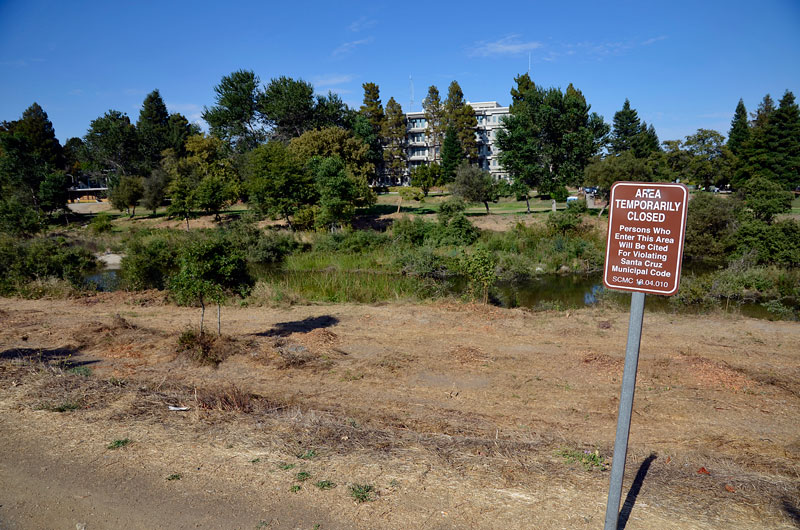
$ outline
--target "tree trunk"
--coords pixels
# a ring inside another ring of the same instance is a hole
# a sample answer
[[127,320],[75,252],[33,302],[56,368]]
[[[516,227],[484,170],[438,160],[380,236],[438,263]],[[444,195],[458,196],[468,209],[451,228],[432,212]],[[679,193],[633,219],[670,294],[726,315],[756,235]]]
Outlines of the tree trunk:
[[200,299],[201,307],[201,316],[200,331],[200,335],[203,335],[204,318],[205,308],[204,302],[202,298]]
[[530,206],[529,198],[530,197],[526,196],[526,203],[527,213],[529,214],[531,213]]
[[489,214],[490,214],[490,211],[488,201],[483,201],[486,209],[486,213]]
[[221,336],[221,313],[220,302],[217,302],[217,306],[218,312],[217,310],[218,324],[218,336]]
[[185,217],[186,227],[186,231],[188,232],[190,231],[189,224],[189,219],[188,215],[186,216]]
[[285,219],[289,228],[293,233],[295,230],[295,229],[291,221],[288,213],[286,214],[285,215]]
[[136,205],[134,205],[132,210],[131,212],[131,216],[130,216],[132,219],[135,215],[135,211]]
[[401,209],[402,201],[402,197],[401,195],[398,203],[397,212],[395,213],[400,213]]
[[602,217],[602,215],[604,212],[607,205],[604,205],[601,209],[598,215],[598,217]]

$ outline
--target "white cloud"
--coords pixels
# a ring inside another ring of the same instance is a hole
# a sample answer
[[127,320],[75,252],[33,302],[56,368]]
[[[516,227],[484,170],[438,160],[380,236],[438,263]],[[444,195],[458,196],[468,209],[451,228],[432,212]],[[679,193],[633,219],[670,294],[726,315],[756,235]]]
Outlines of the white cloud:
[[370,36],[369,38],[346,42],[342,44],[332,51],[332,56],[336,57],[347,54],[351,52],[356,48],[365,44],[372,42],[372,38]]
[[329,74],[323,76],[314,78],[314,86],[318,88],[325,87],[331,87],[351,82],[354,76],[350,74]]
[[646,40],[641,43],[643,46],[647,46],[655,43],[656,42],[661,41],[667,39],[667,36],[662,35],[657,37],[651,38]]
[[482,41],[478,41],[468,55],[472,56],[485,57],[503,55],[516,55],[528,52],[542,47],[544,45],[537,41],[521,41],[519,35],[513,34],[492,42]]
[[374,26],[377,22],[376,20],[372,19],[362,16],[348,26],[349,31],[353,32],[357,32],[365,30],[370,28]]

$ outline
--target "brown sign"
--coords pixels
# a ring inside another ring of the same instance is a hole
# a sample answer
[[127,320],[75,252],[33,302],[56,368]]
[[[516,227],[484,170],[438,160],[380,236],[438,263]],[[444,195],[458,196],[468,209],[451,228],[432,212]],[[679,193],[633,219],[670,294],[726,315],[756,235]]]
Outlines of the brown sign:
[[617,182],[611,187],[607,248],[603,281],[607,288],[667,295],[674,295],[678,290],[683,250],[688,198],[688,190],[683,184],[661,183]]

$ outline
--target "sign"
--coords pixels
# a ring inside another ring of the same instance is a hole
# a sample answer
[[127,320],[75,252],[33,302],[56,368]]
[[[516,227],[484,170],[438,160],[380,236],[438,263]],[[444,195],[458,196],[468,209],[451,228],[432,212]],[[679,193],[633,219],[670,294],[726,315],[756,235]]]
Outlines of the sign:
[[688,198],[688,190],[684,184],[660,183],[616,182],[611,188],[607,247],[603,282],[608,288],[673,296],[678,291],[683,250]]

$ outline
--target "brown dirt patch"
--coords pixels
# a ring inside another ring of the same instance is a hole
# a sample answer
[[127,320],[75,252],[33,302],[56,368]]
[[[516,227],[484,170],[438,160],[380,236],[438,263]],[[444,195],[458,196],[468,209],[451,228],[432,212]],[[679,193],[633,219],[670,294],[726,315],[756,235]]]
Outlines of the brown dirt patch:
[[[603,522],[608,472],[589,471],[558,456],[564,449],[611,457],[626,331],[617,325],[597,334],[597,322],[624,322],[627,313],[606,309],[533,313],[457,303],[296,306],[284,309],[224,307],[222,331],[241,347],[214,366],[202,366],[176,354],[177,336],[198,319],[198,310],[161,304],[141,305],[138,297],[114,293],[76,301],[0,299],[4,325],[0,330],[0,491],[16,492],[0,501],[0,521],[35,521],[34,527],[71,527],[82,521],[62,507],[77,485],[100,504],[72,504],[97,527],[153,527],[151,518],[170,528],[227,526],[254,527],[266,520],[267,528],[495,528],[597,528]],[[758,321],[744,318],[645,314],[626,486],[653,452],[627,528],[792,528],[797,514],[800,406],[800,327],[793,323]],[[374,484],[378,500],[357,506],[346,491],[350,483]],[[56,501],[38,510],[31,501],[45,486]],[[218,499],[222,498],[245,519],[219,512]],[[204,499],[210,490],[214,497],[192,505],[192,518],[184,514],[186,499]],[[130,438],[124,450],[107,450],[111,440]],[[319,490],[312,484],[323,479],[339,484],[332,490]],[[310,472],[312,480],[299,484],[294,478],[298,471]],[[139,515],[120,512],[127,502],[135,503]],[[37,462],[44,462],[59,478],[53,481]],[[184,478],[166,482],[175,473]]]

